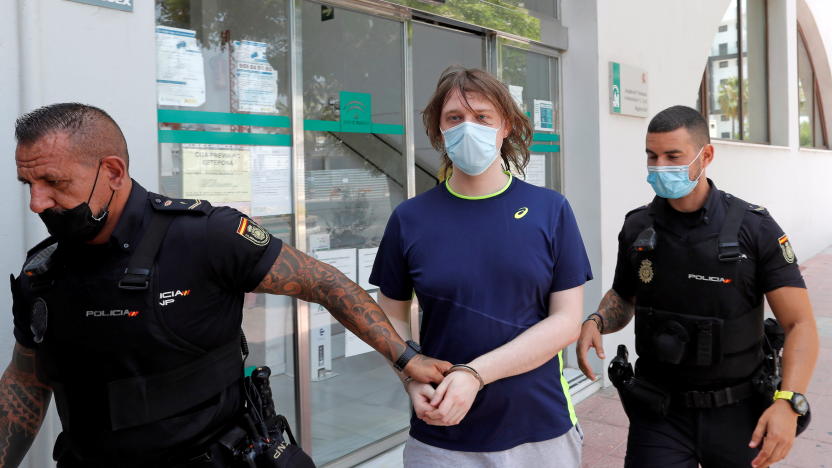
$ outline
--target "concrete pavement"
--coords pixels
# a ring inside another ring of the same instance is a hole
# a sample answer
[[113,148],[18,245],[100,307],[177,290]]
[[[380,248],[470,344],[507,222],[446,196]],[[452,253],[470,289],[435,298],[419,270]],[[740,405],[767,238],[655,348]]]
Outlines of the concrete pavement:
[[[786,468],[814,468],[821,467],[832,468],[832,245],[824,251],[801,264],[801,268],[808,287],[819,331],[821,346],[820,355],[807,395],[812,408],[813,418],[810,426],[796,441],[788,457],[776,466]],[[628,421],[614,388],[610,387],[589,397],[577,405],[576,410],[585,435],[582,466],[594,468],[619,468],[623,466],[626,447]]]

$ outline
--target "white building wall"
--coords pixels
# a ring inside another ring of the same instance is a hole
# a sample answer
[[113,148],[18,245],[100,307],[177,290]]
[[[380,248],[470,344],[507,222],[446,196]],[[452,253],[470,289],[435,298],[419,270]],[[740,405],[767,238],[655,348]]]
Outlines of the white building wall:
[[[599,77],[595,75],[598,37],[597,18],[594,2],[571,2],[563,1],[561,13],[562,22],[569,30],[569,51],[563,55],[563,133],[562,146],[565,157],[564,164],[564,191],[575,213],[595,278],[585,286],[584,308],[587,314],[597,306],[597,298],[603,294],[601,278],[602,254],[600,179],[598,128],[598,89],[600,85]],[[601,365],[597,360],[592,359],[593,366]]]
[[[0,159],[0,172],[5,175],[0,187],[0,217],[6,220],[0,234],[0,258],[5,272],[18,272],[26,250],[46,236],[45,231],[37,217],[27,211],[28,196],[23,186],[16,181],[13,153],[15,146],[13,131],[14,120],[18,115],[43,105],[58,102],[75,101],[102,107],[121,125],[126,137],[131,157],[130,174],[149,189],[155,190],[158,184],[157,155],[155,64],[155,20],[154,1],[136,0],[133,12],[129,13],[62,0],[12,0],[0,2],[0,59],[8,72],[0,74],[0,144],[4,149],[4,157]],[[51,466],[52,441],[60,428],[52,409],[43,429],[23,466],[42,468]],[[0,287],[0,300],[5,306],[0,316],[0,341],[0,367],[6,367],[14,342],[11,331],[11,300],[7,287]]]
[[[0,174],[6,174],[0,186],[0,200],[4,201],[0,206],[0,217],[3,227],[0,231],[0,263],[4,268],[3,274],[19,271],[23,256],[24,248],[23,231],[20,222],[24,211],[23,186],[16,181],[16,167],[13,155],[14,142],[13,127],[19,110],[20,78],[16,65],[0,73],[0,116],[0,145],[4,150],[0,159]],[[13,64],[18,63],[18,44],[16,2],[0,2],[0,63]],[[11,326],[0,327],[0,369],[9,361],[14,343]],[[1,282],[0,290],[0,323],[12,324],[11,303],[11,294],[6,282]]]

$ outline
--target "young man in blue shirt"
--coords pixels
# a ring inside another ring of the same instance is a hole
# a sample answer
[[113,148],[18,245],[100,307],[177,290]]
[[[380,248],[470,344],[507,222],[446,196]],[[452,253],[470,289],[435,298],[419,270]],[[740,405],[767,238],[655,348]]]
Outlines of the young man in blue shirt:
[[444,72],[423,117],[429,138],[443,155],[445,171],[452,173],[443,184],[399,205],[392,214],[381,243],[370,281],[380,287],[379,302],[399,333],[409,333],[407,319],[414,291],[424,312],[421,330],[421,349],[455,364],[438,388],[404,380],[414,408],[410,436],[403,454],[406,468],[437,466],[474,467],[579,467],[582,439],[563,374],[562,349],[578,338],[584,283],[593,276],[571,207],[561,194],[514,179],[508,170],[524,171],[532,131],[527,118],[517,107],[505,86],[486,72],[452,67]]

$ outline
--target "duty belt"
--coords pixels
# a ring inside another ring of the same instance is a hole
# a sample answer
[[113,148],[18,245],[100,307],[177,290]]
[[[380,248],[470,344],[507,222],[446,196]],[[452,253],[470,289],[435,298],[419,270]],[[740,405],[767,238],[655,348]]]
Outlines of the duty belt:
[[688,408],[705,409],[722,407],[734,404],[744,400],[754,395],[755,391],[754,387],[750,382],[745,382],[734,386],[712,391],[693,391],[681,392],[674,395]]

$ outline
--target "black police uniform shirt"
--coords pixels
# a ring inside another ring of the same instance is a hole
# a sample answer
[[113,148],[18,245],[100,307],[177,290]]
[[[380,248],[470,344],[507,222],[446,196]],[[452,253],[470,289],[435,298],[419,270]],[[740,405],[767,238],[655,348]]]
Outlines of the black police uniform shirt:
[[[51,304],[44,345],[51,341],[58,354],[63,354],[61,364],[70,378],[106,381],[134,375],[156,374],[178,368],[180,363],[165,364],[165,356],[158,356],[157,345],[159,338],[196,356],[239,339],[244,293],[255,289],[270,269],[281,251],[282,243],[238,211],[227,207],[213,207],[206,201],[170,199],[150,193],[134,181],[132,191],[108,243],[97,245],[60,245],[52,257],[69,272],[79,290],[61,304]],[[175,446],[186,445],[228,421],[240,407],[239,391],[228,388],[216,399],[200,404],[209,414],[195,414],[203,408],[196,408],[156,424],[112,431],[102,427],[93,415],[70,415],[69,431],[60,410],[64,429],[77,458],[106,461],[111,455],[120,459],[152,457]],[[156,256],[151,304],[127,300],[132,296],[117,288],[125,267],[147,229],[154,210],[177,212]],[[14,307],[14,332],[17,342],[28,348],[38,348],[33,335],[29,310],[24,307]],[[62,330],[62,321],[73,331]]]
[[[739,288],[743,311],[759,306],[765,293],[783,287],[806,287],[787,236],[764,207],[753,206],[745,211],[738,235],[740,250],[748,258],[743,258],[737,277],[729,279],[733,287]],[[705,203],[700,210],[690,213],[679,212],[670,205],[667,199],[656,196],[649,206],[628,213],[628,217],[643,209],[649,210],[658,237],[671,236],[683,242],[692,242],[719,234],[727,215],[730,196],[720,190],[708,179],[710,190]],[[642,277],[639,266],[632,263],[632,245],[645,226],[626,221],[619,235],[618,256],[612,288],[623,298],[629,299],[636,296],[643,281],[650,281],[650,276],[663,274],[658,270],[647,272],[647,277]],[[682,297],[692,289],[693,282],[707,282],[715,288],[729,286],[723,282],[707,281],[713,279],[711,271],[691,271],[679,282],[677,291],[662,292]],[[692,301],[701,300],[706,303],[710,298],[700,297],[684,298]],[[684,380],[682,375],[677,382]]]

